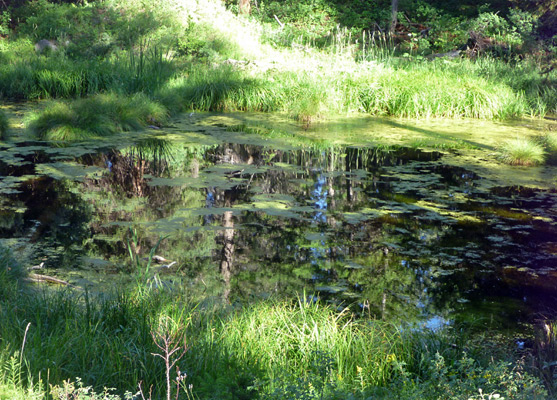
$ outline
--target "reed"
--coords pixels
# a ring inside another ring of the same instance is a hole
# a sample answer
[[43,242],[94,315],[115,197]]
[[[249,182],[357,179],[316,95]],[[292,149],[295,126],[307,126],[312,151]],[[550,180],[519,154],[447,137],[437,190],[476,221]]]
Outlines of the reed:
[[165,82],[172,77],[175,71],[176,65],[165,57],[161,50],[142,48],[137,55],[131,50],[109,59],[94,59],[76,60],[68,58],[62,54],[46,57],[33,54],[27,55],[23,58],[14,58],[0,65],[0,93],[3,97],[16,100],[25,99],[43,99],[80,97],[96,94],[100,92],[117,92],[131,94],[139,92],[152,93]]
[[383,65],[377,64],[365,66],[350,63],[344,71],[334,70],[332,65],[316,70],[269,72],[267,76],[253,77],[232,67],[193,71],[187,76],[171,81],[158,92],[156,97],[172,111],[192,110],[211,111],[275,111],[286,112],[303,123],[330,114],[356,112],[414,118],[465,118],[504,119],[522,116],[528,114],[541,115],[548,106],[541,100],[534,104],[522,91],[514,89],[508,85],[485,78],[472,63],[458,61],[453,63],[434,62],[417,64]]

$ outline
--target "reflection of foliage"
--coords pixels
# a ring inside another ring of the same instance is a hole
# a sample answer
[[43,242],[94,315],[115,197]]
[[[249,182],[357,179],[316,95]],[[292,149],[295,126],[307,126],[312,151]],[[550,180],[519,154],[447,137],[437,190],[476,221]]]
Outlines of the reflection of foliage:
[[141,163],[146,162],[148,163],[150,172],[158,176],[162,175],[167,166],[172,160],[172,152],[171,143],[164,139],[149,137],[150,138],[141,139],[132,147],[124,152],[129,158],[133,162]]
[[48,264],[63,266],[74,266],[78,262],[74,256],[81,251],[80,246],[91,235],[88,226],[91,219],[91,207],[74,191],[77,184],[67,181],[54,181],[46,180],[37,182],[37,186],[46,185],[25,200],[27,208],[24,218],[28,220],[34,220],[38,223],[31,239],[40,243],[33,257],[37,259],[44,255],[48,258]]
[[0,110],[0,140],[3,138],[9,126],[8,119],[5,112],[2,110]]

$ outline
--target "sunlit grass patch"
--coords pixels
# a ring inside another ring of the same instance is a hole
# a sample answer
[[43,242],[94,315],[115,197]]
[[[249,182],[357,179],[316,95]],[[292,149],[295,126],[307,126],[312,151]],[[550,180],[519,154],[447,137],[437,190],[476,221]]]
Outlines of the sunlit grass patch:
[[121,131],[139,130],[149,124],[160,125],[167,120],[168,114],[165,107],[149,99],[145,95],[139,94],[129,97],[123,97],[112,94],[105,94],[77,100],[70,102],[52,102],[43,110],[33,114],[29,117],[28,128],[40,139],[65,141],[78,140],[94,136],[106,136]]
[[[301,298],[295,303],[262,303],[235,316],[226,322],[226,337],[222,338],[224,346],[231,350],[241,348],[245,349],[238,356],[246,361],[256,360],[267,376],[278,378],[302,376],[307,367],[313,365],[324,355],[329,358],[336,372],[344,381],[366,386],[383,385],[389,382],[396,373],[400,372],[401,362],[410,362],[408,337],[391,325],[377,321],[369,324],[357,322],[350,317],[349,313],[338,313],[329,307]],[[277,382],[270,382],[272,387]]]
[[504,118],[521,115],[525,110],[525,104],[521,103],[521,98],[508,87],[487,82],[486,80],[471,73],[464,75],[449,66],[431,64],[402,66],[398,68],[391,74],[384,74],[379,77],[375,87],[370,90],[362,86],[361,97],[365,109],[369,112],[379,112],[389,115],[414,118],[433,117],[462,118]]
[[162,105],[142,94],[137,94],[129,97],[124,97],[112,95],[107,97],[107,103],[111,106],[113,111],[112,118],[117,124],[120,130],[124,131],[137,130],[142,128],[147,125],[154,125],[159,126],[168,121],[168,110]]
[[47,105],[44,110],[33,114],[29,117],[28,127],[39,139],[67,141],[84,139],[84,138],[97,135],[103,136],[115,132],[116,128],[106,114],[108,110],[99,109],[97,102],[85,102],[85,100],[79,100],[72,103],[62,102],[53,102]]
[[545,160],[545,151],[541,145],[533,141],[523,138],[517,138],[508,140],[502,143],[498,150],[499,153],[498,158],[503,162],[512,165],[516,165],[533,166],[543,164]]

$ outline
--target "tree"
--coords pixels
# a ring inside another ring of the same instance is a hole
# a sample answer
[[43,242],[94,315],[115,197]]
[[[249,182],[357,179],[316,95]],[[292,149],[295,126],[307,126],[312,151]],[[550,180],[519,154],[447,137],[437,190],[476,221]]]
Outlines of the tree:
[[394,34],[396,27],[397,23],[398,5],[398,0],[391,0],[391,12],[392,10],[391,19],[391,24],[389,32],[391,35]]
[[251,0],[239,0],[239,12],[242,14],[246,14],[246,15],[250,14],[251,8]]
[[513,3],[522,9],[530,12],[539,17],[539,26],[538,30],[541,36],[545,38],[551,38],[557,34],[557,0],[513,0]]

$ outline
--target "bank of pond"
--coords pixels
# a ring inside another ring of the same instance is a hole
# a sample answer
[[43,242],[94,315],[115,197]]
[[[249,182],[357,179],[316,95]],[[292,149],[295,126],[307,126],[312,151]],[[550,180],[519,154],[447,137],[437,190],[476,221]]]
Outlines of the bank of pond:
[[67,398],[92,399],[146,398],[247,399],[255,398],[274,399],[483,399],[488,396],[511,399],[548,399],[553,389],[552,364],[557,354],[555,344],[556,324],[547,322],[538,325],[530,338],[518,338],[487,330],[479,326],[455,325],[434,331],[407,324],[389,322],[366,315],[355,316],[349,309],[332,307],[310,293],[300,293],[296,298],[259,300],[249,304],[228,305],[216,299],[195,303],[183,286],[161,288],[139,285],[133,290],[94,295],[85,290],[67,289],[55,290],[41,286],[30,286],[21,279],[25,277],[7,250],[2,247],[0,258],[0,332],[2,337],[0,387],[3,398],[20,399]]

